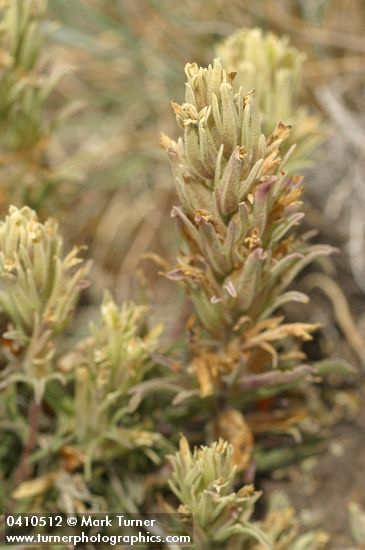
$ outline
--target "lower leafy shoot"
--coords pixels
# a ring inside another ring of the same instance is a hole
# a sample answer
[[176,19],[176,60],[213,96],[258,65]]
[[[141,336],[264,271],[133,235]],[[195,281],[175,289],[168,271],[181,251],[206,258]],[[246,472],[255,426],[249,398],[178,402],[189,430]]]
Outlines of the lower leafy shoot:
[[163,446],[163,437],[147,428],[151,423],[148,419],[139,418],[137,411],[131,411],[129,390],[146,377],[154,366],[150,355],[156,350],[161,327],[157,325],[151,332],[141,335],[141,325],[146,313],[146,308],[132,303],[118,308],[109,294],[105,294],[101,309],[100,322],[91,325],[91,336],[80,343],[62,362],[63,369],[76,368],[74,411],[71,419],[78,443],[84,451],[86,463],[89,469],[92,460],[101,460],[107,456],[111,458],[120,456],[131,450],[141,448],[155,462],[159,462],[159,457],[153,449]]
[[[147,414],[131,403],[130,388],[150,375],[155,365],[151,357],[158,344],[161,327],[157,325],[152,331],[142,331],[147,308],[131,303],[118,307],[110,295],[106,293],[101,308],[100,319],[90,325],[90,334],[59,360],[59,368],[63,375],[71,384],[66,386],[51,384],[47,386],[44,401],[57,417],[57,424],[52,436],[48,435],[40,436],[38,442],[40,447],[33,456],[36,463],[41,463],[50,452],[54,460],[47,473],[34,479],[22,481],[11,494],[18,502],[27,499],[46,509],[56,505],[58,509],[68,512],[79,510],[111,510],[120,511],[119,500],[124,493],[123,486],[133,480],[133,487],[135,492],[141,470],[144,472],[148,464],[160,465],[164,455],[171,447],[157,430],[150,407]],[[43,416],[43,424],[51,427],[52,417]],[[119,498],[114,505],[114,490]],[[126,500],[135,498],[126,492]],[[134,507],[125,511],[138,512]],[[103,487],[107,478],[108,488]]]

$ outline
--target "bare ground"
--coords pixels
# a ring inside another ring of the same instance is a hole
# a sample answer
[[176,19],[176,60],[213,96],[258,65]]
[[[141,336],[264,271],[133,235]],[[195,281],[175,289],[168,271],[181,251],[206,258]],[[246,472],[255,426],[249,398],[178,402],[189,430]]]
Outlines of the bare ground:
[[330,550],[350,550],[365,548],[365,546],[356,546],[351,537],[348,516],[348,503],[355,500],[365,511],[365,407],[364,392],[365,388],[364,383],[361,392],[362,407],[357,416],[349,423],[339,424],[332,429],[332,433],[326,445],[326,452],[299,465],[294,466],[285,472],[285,478],[278,480],[267,480],[264,484],[264,491],[284,490],[299,514],[307,529],[325,529],[331,536]]

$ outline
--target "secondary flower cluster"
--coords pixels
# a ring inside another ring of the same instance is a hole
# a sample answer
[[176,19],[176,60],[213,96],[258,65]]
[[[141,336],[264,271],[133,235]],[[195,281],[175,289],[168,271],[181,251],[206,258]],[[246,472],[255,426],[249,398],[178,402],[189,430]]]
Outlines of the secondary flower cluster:
[[319,116],[310,116],[307,109],[299,100],[302,82],[303,64],[306,56],[290,45],[287,37],[279,37],[271,33],[266,33],[259,28],[238,30],[217,46],[216,51],[227,71],[234,71],[236,75],[235,80],[237,84],[243,87],[243,92],[247,93],[254,90],[255,96],[262,120],[264,134],[268,135],[273,132],[279,119],[292,126],[290,135],[284,144],[285,151],[294,145],[295,151],[287,163],[287,169],[298,170],[312,162],[312,153],[316,147],[323,139],[323,130],[321,130]]
[[17,370],[14,375],[31,383],[36,387],[38,398],[42,395],[46,379],[54,374],[51,367],[55,351],[54,338],[65,329],[71,317],[81,289],[85,286],[88,267],[79,257],[79,249],[75,248],[68,254],[64,255],[62,242],[57,223],[50,218],[44,224],[39,221],[34,211],[27,207],[19,209],[12,206],[6,219],[0,222],[0,310],[5,316],[7,328],[3,335],[9,342],[9,362],[16,365],[20,362],[22,366],[21,374]]

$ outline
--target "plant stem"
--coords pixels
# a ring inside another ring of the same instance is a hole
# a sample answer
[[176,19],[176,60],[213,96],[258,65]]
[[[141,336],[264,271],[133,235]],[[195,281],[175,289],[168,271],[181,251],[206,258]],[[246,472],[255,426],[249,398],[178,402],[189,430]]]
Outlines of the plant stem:
[[29,434],[28,439],[23,449],[19,464],[15,471],[14,476],[14,482],[15,488],[28,478],[30,471],[29,457],[36,443],[39,419],[39,415],[41,407],[34,399],[30,404],[28,416],[29,430]]

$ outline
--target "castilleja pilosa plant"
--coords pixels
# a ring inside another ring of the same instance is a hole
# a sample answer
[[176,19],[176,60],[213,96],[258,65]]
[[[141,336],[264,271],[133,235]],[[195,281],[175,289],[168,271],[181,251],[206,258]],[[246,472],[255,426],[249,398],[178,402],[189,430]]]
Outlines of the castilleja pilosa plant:
[[[257,521],[253,510],[260,495],[251,484],[263,461],[271,465],[268,449],[274,448],[277,440],[256,437],[257,430],[250,414],[260,412],[259,404],[281,392],[302,399],[306,380],[322,373],[321,366],[308,364],[300,345],[311,338],[317,324],[285,321],[283,306],[289,302],[305,303],[309,299],[291,286],[297,274],[315,258],[332,253],[331,246],[310,244],[307,234],[300,234],[302,179],[292,171],[303,162],[294,147],[290,124],[298,128],[304,119],[296,117],[297,79],[303,59],[282,41],[266,37],[256,30],[236,35],[221,47],[226,71],[217,58],[207,69],[188,63],[185,103],[172,103],[183,136],[176,142],[163,135],[162,141],[172,161],[179,204],[171,211],[181,230],[183,244],[176,266],[166,276],[184,286],[196,310],[188,321],[189,340],[182,345],[186,369],[174,357],[160,351],[160,326],[149,329],[146,308],[132,303],[118,306],[108,292],[88,332],[75,312],[82,291],[88,284],[89,264],[80,257],[80,247],[65,252],[57,221],[40,218],[28,203],[42,204],[50,183],[46,151],[52,127],[43,124],[43,107],[55,81],[37,70],[41,52],[40,20],[46,3],[33,0],[4,1],[0,8],[0,43],[1,123],[4,131],[0,143],[6,187],[19,207],[11,205],[0,226],[0,317],[1,332],[0,375],[0,411],[7,420],[0,425],[0,505],[2,509],[75,512],[105,511],[134,513],[164,509],[193,516],[196,549],[258,550],[276,548],[286,550],[321,550],[328,539],[323,533],[302,534],[291,508],[279,509],[272,505],[266,519]],[[275,425],[276,432],[292,430],[297,418],[283,399],[278,407],[269,400],[269,421],[260,432],[270,431],[279,412],[288,410],[288,418]],[[179,450],[174,454],[180,430],[194,443],[204,444],[191,450],[187,437],[181,436]],[[280,93],[292,98],[287,111],[279,105]]]
[[304,323],[287,323],[278,309],[288,302],[307,303],[308,297],[290,287],[299,272],[317,257],[330,254],[333,248],[326,245],[310,245],[306,235],[297,232],[297,227],[304,214],[300,211],[303,186],[302,177],[287,174],[285,167],[291,151],[282,157],[281,150],[292,129],[282,121],[278,121],[272,133],[266,135],[262,132],[261,119],[254,92],[244,93],[244,87],[235,84],[235,72],[226,73],[218,58],[207,68],[201,68],[195,63],[187,64],[185,70],[187,77],[185,103],[171,103],[183,135],[176,142],[163,135],[162,143],[171,158],[180,205],[172,208],[172,215],[177,221],[185,244],[176,267],[166,275],[184,285],[195,307],[196,319],[189,322],[192,333],[192,356],[191,369],[198,380],[201,396],[205,397],[218,392],[255,392],[272,387],[290,384],[313,372],[313,367],[303,364],[304,356],[292,342],[309,340],[317,325]]

